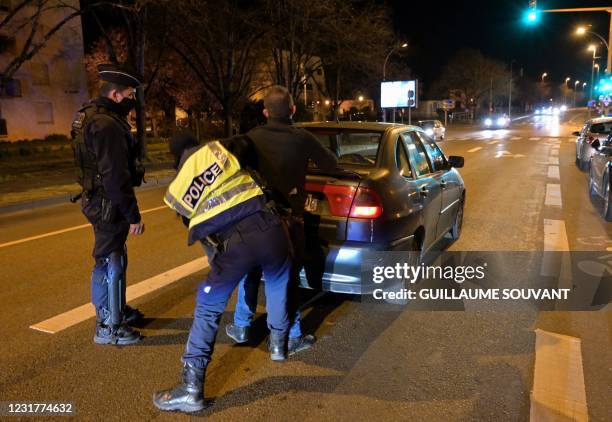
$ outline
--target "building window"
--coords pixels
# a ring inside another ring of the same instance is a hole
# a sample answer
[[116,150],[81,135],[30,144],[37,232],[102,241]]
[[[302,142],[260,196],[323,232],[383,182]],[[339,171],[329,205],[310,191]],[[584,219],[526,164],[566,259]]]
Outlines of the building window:
[[49,74],[49,68],[47,64],[41,63],[31,63],[32,79],[32,85],[50,85]]
[[16,41],[15,37],[0,34],[0,54],[4,54],[6,53],[11,54],[15,54],[16,52]]
[[8,98],[13,97],[21,97],[22,95],[21,85],[21,81],[16,79],[8,79],[0,91],[0,97]]
[[48,102],[34,102],[35,115],[38,124],[54,124],[53,114],[53,110],[52,103]]

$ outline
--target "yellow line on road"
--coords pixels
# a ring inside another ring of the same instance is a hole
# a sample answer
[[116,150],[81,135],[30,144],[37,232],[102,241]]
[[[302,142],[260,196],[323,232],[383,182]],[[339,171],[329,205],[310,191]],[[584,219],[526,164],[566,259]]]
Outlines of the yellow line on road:
[[588,410],[587,406],[581,349],[581,339],[536,329],[535,368],[533,386],[531,393],[530,422],[559,421],[563,420],[583,422],[588,421]]
[[[126,295],[127,301],[131,301],[141,297],[154,291],[160,289],[207,267],[208,263],[207,259],[203,257],[194,260],[157,275],[126,288]],[[43,321],[32,325],[29,328],[47,333],[54,334],[95,316],[95,312],[94,307],[90,304],[85,304],[78,307]]]
[[[65,233],[89,227],[92,226],[89,224],[80,225],[67,228],[46,233],[38,235],[20,239],[0,244],[0,248],[12,246],[30,241],[48,237]],[[161,206],[149,209],[139,212],[142,214],[151,213],[149,212],[157,211],[168,207],[166,206]]]

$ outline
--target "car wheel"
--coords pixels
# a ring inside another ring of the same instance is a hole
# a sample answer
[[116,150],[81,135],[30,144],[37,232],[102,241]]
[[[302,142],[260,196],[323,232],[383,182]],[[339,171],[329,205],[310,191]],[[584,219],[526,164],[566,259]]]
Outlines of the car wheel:
[[463,220],[464,206],[464,202],[465,201],[461,200],[460,205],[457,211],[454,222],[449,232],[453,240],[458,240],[461,234]]
[[607,221],[612,221],[612,191],[610,187],[610,180],[606,177],[604,180],[605,185],[604,192],[604,216]]

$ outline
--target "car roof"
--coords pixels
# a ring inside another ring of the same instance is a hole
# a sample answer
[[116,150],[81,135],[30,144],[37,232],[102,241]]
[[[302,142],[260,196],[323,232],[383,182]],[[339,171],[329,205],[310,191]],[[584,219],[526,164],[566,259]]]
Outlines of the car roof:
[[612,117],[601,117],[597,118],[594,118],[588,121],[588,123],[594,124],[601,123],[612,122]]
[[397,123],[376,122],[358,121],[325,121],[323,122],[306,122],[296,123],[296,126],[304,128],[340,129],[345,129],[366,130],[383,132],[391,129],[406,130],[414,129],[415,130],[423,130],[417,126]]

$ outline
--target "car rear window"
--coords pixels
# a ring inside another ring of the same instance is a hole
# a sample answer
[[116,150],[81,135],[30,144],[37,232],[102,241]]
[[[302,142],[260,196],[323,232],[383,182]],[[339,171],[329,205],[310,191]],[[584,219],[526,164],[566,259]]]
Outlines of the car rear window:
[[612,122],[606,122],[602,123],[598,123],[592,124],[591,129],[590,127],[590,132],[596,134],[610,134],[612,131]]
[[338,157],[338,164],[344,164],[370,166],[374,167],[383,132],[362,131],[342,129],[337,130],[333,129],[324,129],[306,128],[316,136],[323,145],[335,152]]

